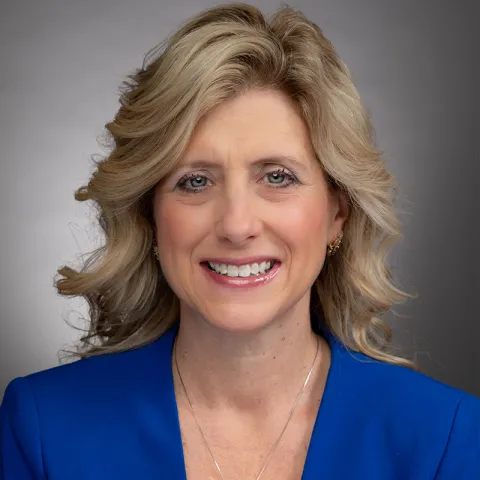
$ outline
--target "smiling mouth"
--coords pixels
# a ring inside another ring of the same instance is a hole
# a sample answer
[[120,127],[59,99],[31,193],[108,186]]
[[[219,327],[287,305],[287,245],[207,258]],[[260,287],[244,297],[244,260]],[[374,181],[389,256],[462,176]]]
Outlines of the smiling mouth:
[[274,259],[273,260],[250,264],[240,265],[219,264],[208,261],[202,263],[211,271],[223,276],[232,278],[239,277],[243,278],[256,277],[263,275],[269,272],[274,266],[280,262]]

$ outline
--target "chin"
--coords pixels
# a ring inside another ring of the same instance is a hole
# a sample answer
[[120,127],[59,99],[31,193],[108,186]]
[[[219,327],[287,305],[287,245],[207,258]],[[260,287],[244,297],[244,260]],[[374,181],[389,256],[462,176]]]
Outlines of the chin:
[[217,329],[226,331],[232,333],[247,333],[257,331],[270,325],[275,316],[275,312],[271,308],[263,309],[258,306],[234,304],[230,306],[225,305],[223,308],[218,305],[214,307],[214,311],[207,311],[203,316],[208,323]]

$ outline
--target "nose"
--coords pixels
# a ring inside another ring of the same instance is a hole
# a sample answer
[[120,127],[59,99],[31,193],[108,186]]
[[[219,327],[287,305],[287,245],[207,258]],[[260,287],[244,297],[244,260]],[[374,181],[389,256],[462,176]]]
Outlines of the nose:
[[216,234],[220,241],[227,242],[237,246],[243,246],[259,236],[261,232],[262,223],[258,215],[258,206],[254,206],[254,200],[251,193],[246,188],[244,192],[239,190],[224,195],[219,199],[218,214],[216,225]]

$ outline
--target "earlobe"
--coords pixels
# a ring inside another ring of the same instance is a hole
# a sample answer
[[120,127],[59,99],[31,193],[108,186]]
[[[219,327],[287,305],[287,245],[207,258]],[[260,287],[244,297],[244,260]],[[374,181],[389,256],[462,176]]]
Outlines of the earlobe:
[[340,231],[335,240],[327,246],[327,255],[331,257],[332,256],[334,255],[339,248],[343,237],[343,233],[344,232]]
[[343,236],[344,224],[348,217],[349,212],[349,208],[348,203],[345,198],[341,193],[337,193],[335,200],[335,208],[334,215],[332,221],[331,228],[333,231],[335,236],[330,242],[327,246],[327,252],[328,256],[333,256],[340,246]]

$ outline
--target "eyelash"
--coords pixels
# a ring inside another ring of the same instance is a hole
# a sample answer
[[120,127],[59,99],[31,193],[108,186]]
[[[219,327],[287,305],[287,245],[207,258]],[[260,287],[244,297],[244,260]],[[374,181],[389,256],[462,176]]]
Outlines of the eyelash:
[[[190,193],[197,193],[202,191],[207,187],[188,187],[187,184],[188,181],[196,178],[207,178],[206,175],[196,173],[192,172],[183,176],[177,183],[176,187],[185,192]],[[268,172],[261,178],[263,178],[268,175],[277,174],[284,176],[288,179],[288,183],[275,186],[274,184],[270,184],[271,187],[277,189],[282,188],[286,188],[292,185],[298,184],[299,181],[295,174],[294,174],[285,168],[279,168]]]

